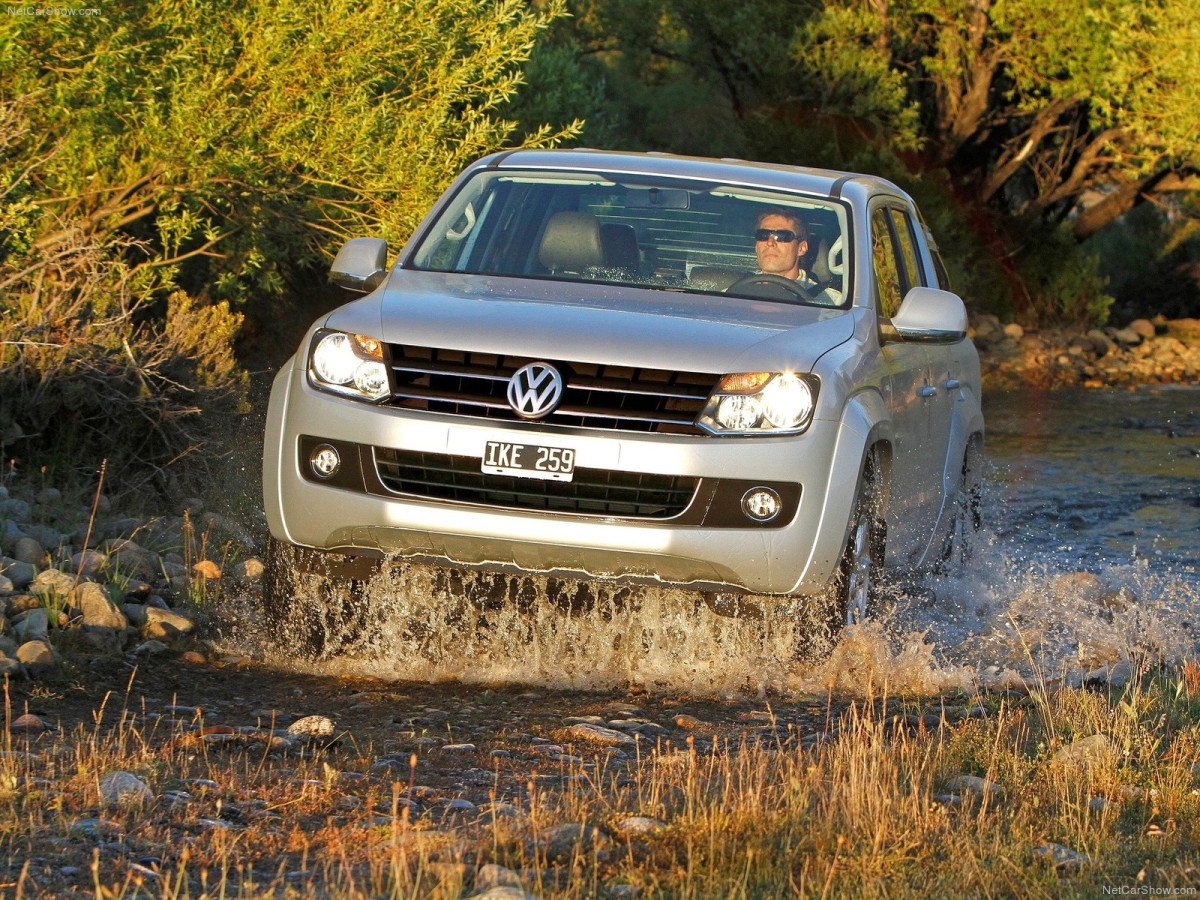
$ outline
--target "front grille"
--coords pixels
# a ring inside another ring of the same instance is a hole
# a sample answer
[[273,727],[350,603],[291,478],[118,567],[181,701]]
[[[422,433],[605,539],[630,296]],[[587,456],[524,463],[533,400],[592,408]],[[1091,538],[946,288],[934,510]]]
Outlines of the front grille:
[[[555,411],[538,421],[548,424],[626,431],[689,434],[704,433],[694,425],[717,378],[710,374],[597,364],[546,360],[560,370],[566,383],[563,400]],[[505,355],[390,344],[393,392],[390,404],[397,407],[508,421],[521,421],[507,402],[508,381],[517,369],[535,359]]]
[[525,477],[485,474],[480,471],[480,459],[473,457],[374,448],[375,462],[380,481],[390,491],[420,497],[467,502],[502,507],[603,516],[662,519],[674,517],[686,509],[695,491],[698,478],[689,477],[576,468],[572,482],[545,481]]

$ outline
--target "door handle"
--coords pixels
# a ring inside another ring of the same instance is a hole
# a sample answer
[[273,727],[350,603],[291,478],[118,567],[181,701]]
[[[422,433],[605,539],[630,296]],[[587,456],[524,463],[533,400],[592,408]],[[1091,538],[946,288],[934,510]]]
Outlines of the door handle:
[[955,378],[948,378],[944,383],[945,390],[952,391],[958,389],[961,385],[960,380]]
[[937,389],[931,385],[925,385],[917,389],[918,396],[924,398],[931,398],[937,396]]

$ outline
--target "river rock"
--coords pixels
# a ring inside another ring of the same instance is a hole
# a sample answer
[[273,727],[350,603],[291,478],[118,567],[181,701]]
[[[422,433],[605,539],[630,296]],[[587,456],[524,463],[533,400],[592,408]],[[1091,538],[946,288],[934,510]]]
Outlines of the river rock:
[[232,572],[233,576],[238,579],[254,582],[261,580],[265,570],[263,562],[253,557],[247,559],[238,561],[233,567]]
[[1095,860],[1088,856],[1063,845],[1055,843],[1049,843],[1034,848],[1032,852],[1035,859],[1041,859],[1047,861],[1057,869],[1068,870],[1079,869],[1095,863]]
[[41,597],[61,599],[68,597],[76,583],[75,577],[59,570],[51,568],[38,573],[29,586],[30,592]]
[[522,882],[520,876],[512,870],[496,863],[489,863],[480,867],[475,875],[474,883],[476,891],[487,890],[499,887],[522,887]]
[[13,655],[5,654],[0,656],[0,679],[6,676],[11,677],[15,677],[21,673],[21,663],[15,657],[15,650]]
[[1097,734],[1077,740],[1056,752],[1052,758],[1052,763],[1063,767],[1080,768],[1090,768],[1100,766],[1114,761],[1118,755],[1116,749],[1108,737],[1102,734]]
[[12,620],[14,638],[21,643],[37,640],[47,639],[49,628],[48,610],[39,607],[21,613]]
[[84,582],[70,591],[67,598],[70,605],[79,610],[82,615],[82,626],[89,627],[124,629],[127,624],[126,618],[112,599],[108,588],[95,582]]
[[128,808],[142,806],[154,802],[154,794],[147,784],[132,773],[124,771],[115,771],[104,775],[99,782],[101,807],[119,807]]
[[167,626],[167,630],[175,631],[175,637],[179,634],[187,634],[194,630],[195,624],[191,617],[178,611],[169,609],[164,609],[148,604],[144,608],[147,628],[157,625]]
[[38,566],[45,560],[46,552],[40,543],[30,537],[23,537],[16,542],[13,552],[13,557],[19,561]]
[[572,738],[601,746],[636,746],[637,740],[634,735],[624,733],[615,729],[592,724],[579,723],[571,726],[568,731]]
[[1126,327],[1143,338],[1152,338],[1156,336],[1157,332],[1154,324],[1146,319],[1135,319]]
[[4,575],[0,575],[0,596],[6,596],[11,594],[15,591],[15,587],[11,579]]
[[140,628],[146,625],[148,621],[145,605],[134,603],[123,603],[120,608],[122,613],[131,625]]
[[292,723],[287,730],[289,735],[295,736],[302,735],[323,737],[330,736],[334,733],[334,723],[328,717],[320,715],[310,715],[301,718]]
[[84,550],[72,555],[69,562],[69,568],[84,578],[93,578],[100,574],[108,561],[107,556],[99,551],[91,550]]
[[37,570],[33,565],[5,557],[0,559],[0,570],[11,582],[15,590],[26,589],[31,585],[37,574]]
[[59,669],[61,660],[56,650],[45,640],[31,640],[20,645],[17,650],[17,658],[31,677],[42,677],[56,673]]
[[546,854],[548,861],[566,861],[577,851],[586,856],[594,852],[602,852],[612,844],[611,839],[600,829],[582,823],[568,823],[544,829],[538,836],[537,844]]
[[17,522],[28,522],[32,516],[32,508],[28,502],[19,499],[11,498],[6,500],[0,501],[0,517],[10,519]]

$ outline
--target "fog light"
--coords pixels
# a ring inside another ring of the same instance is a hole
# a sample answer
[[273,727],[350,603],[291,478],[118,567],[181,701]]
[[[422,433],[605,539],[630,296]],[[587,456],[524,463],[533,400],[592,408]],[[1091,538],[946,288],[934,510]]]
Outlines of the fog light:
[[779,513],[781,506],[781,500],[777,492],[771,489],[763,487],[759,487],[750,490],[743,496],[741,504],[744,512],[750,518],[760,522],[765,522],[771,520]]
[[325,479],[332,477],[340,467],[340,456],[335,448],[328,444],[322,444],[315,448],[310,457],[310,464],[314,473],[319,477]]

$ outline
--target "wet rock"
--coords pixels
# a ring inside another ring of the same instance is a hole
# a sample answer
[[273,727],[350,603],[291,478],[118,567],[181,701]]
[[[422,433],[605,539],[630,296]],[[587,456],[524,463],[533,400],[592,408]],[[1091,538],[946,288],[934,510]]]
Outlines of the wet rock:
[[235,564],[232,570],[233,577],[242,580],[253,582],[260,581],[264,573],[264,564],[258,559],[252,557],[240,561]]
[[202,560],[192,565],[192,573],[195,577],[207,580],[215,580],[220,579],[222,574],[219,566],[214,562],[210,560]]
[[131,808],[154,803],[154,794],[147,784],[138,777],[127,771],[116,771],[105,774],[100,780],[99,785],[101,806]]
[[1056,752],[1052,758],[1052,763],[1059,766],[1071,768],[1092,768],[1114,762],[1118,755],[1118,751],[1107,736],[1099,734],[1077,740]]
[[31,677],[43,677],[57,673],[61,664],[61,660],[56,650],[46,640],[32,640],[18,646],[16,657]]
[[1061,870],[1076,870],[1096,863],[1093,858],[1060,844],[1053,842],[1033,848],[1033,858],[1047,861],[1055,868]]

